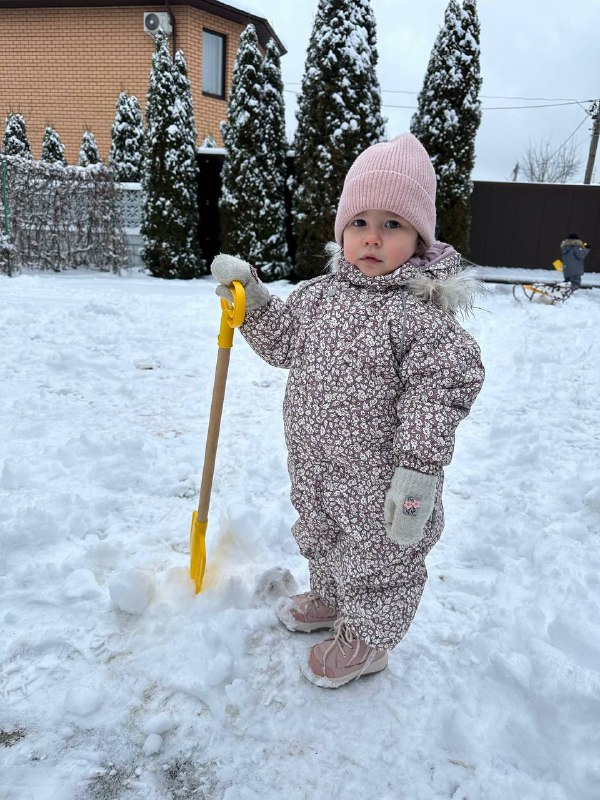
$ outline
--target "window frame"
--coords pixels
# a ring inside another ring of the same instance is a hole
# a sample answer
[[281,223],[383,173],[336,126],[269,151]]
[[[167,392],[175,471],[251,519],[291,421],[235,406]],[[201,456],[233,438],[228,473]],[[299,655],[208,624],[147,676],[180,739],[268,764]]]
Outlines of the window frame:
[[[208,97],[222,100],[226,100],[227,50],[227,34],[204,27],[202,29],[203,38],[202,45],[202,95]],[[211,92],[204,89],[204,34],[206,33],[218,37],[222,40],[222,72],[221,76],[222,90],[221,94]]]

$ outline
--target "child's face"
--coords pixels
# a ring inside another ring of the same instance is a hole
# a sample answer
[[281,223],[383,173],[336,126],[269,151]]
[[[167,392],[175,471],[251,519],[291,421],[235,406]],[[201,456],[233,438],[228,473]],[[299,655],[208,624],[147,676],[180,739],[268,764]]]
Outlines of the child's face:
[[382,210],[368,210],[357,215],[346,225],[343,235],[343,247],[344,257],[365,275],[371,277],[390,273],[410,259],[417,250],[418,234],[415,228],[403,218],[396,214]]

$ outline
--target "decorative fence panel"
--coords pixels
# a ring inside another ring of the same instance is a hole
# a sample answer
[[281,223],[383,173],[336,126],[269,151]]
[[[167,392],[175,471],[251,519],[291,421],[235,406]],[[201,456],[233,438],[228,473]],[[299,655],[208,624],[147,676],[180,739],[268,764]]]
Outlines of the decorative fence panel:
[[133,267],[144,267],[140,254],[143,243],[143,238],[140,232],[142,218],[143,192],[141,183],[133,182],[122,182],[116,184],[120,213],[124,228],[127,244],[129,265]]

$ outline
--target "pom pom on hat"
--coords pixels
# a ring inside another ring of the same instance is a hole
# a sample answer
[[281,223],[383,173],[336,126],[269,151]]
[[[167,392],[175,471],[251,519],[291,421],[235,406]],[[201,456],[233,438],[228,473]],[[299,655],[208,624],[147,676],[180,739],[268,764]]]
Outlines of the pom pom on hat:
[[338,244],[342,246],[343,230],[353,217],[367,210],[380,209],[392,212],[404,218],[415,227],[427,247],[433,243],[435,236],[436,211],[435,207],[436,177],[429,155],[417,139],[411,133],[404,133],[387,142],[372,145],[360,154],[348,171],[338,206],[335,223],[335,237]]

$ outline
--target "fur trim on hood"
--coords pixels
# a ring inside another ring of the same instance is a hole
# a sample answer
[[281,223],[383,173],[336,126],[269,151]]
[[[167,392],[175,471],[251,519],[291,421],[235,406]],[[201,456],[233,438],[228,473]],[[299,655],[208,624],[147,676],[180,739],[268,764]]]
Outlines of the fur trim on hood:
[[[482,283],[476,278],[473,270],[461,268],[459,254],[449,245],[439,242],[435,242],[423,256],[415,256],[392,273],[374,278],[364,278],[367,282],[386,278],[386,285],[402,286],[415,297],[425,303],[433,305],[445,312],[467,315],[472,312],[476,296],[485,294],[487,290]],[[341,265],[349,263],[344,260],[342,249],[334,242],[330,242],[325,248],[330,257],[327,266],[328,272],[337,273]],[[358,274],[363,275],[356,267],[352,267]]]
[[570,246],[575,247],[583,247],[583,241],[580,239],[566,239],[561,242],[561,247],[566,247]]

